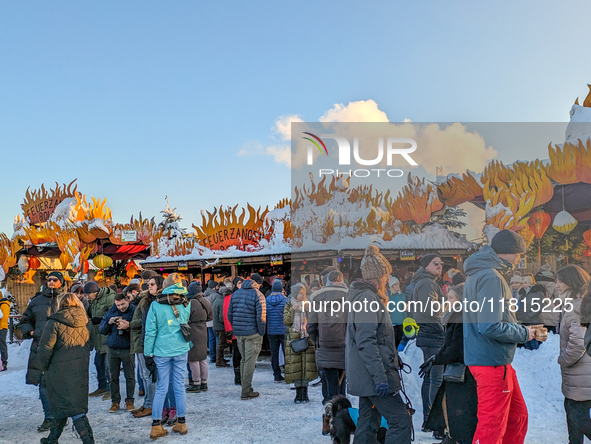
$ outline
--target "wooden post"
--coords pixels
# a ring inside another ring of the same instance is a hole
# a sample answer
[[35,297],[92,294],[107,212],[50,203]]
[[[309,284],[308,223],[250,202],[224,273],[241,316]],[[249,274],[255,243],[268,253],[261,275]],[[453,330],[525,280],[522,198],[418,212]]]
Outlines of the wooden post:
[[340,270],[340,261],[339,263],[338,258],[333,258],[332,261],[332,266],[334,266],[339,272]]
[[233,280],[238,274],[237,268],[237,264],[231,264],[231,274]]

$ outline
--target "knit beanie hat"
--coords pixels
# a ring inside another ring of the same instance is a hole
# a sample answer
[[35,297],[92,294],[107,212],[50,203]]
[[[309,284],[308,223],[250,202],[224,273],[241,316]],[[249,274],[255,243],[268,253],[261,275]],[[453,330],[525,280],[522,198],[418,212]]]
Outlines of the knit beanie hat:
[[189,298],[190,297],[202,292],[202,290],[201,283],[198,281],[193,281],[187,288]]
[[63,276],[61,272],[57,271],[52,271],[52,272],[48,274],[47,278],[54,277],[58,279],[61,283],[63,285],[65,281]]
[[522,283],[522,277],[518,275],[513,275],[510,281],[510,283]]
[[390,262],[379,252],[379,248],[375,245],[371,244],[365,249],[365,255],[361,263],[361,268],[363,279],[376,279],[386,275],[390,275],[392,268]]
[[390,288],[391,286],[399,283],[399,279],[397,277],[391,276],[389,282],[389,284]]
[[218,284],[217,283],[215,280],[209,280],[207,284],[208,288],[209,288],[213,289],[217,287]]
[[526,245],[522,236],[515,232],[510,230],[505,229],[498,232],[492,239],[491,246],[497,254],[507,254],[526,253]]
[[177,273],[172,273],[168,275],[168,276],[164,281],[162,288],[164,289],[179,283],[182,283],[182,279],[180,275]]
[[93,281],[88,281],[84,286],[83,290],[85,294],[98,293],[100,290],[100,288],[97,283]]
[[257,283],[257,284],[261,285],[263,282],[263,278],[257,273],[253,273],[252,275],[251,273],[250,279]]
[[272,290],[272,292],[281,292],[283,289],[283,282],[281,279],[277,278],[273,281]]
[[425,255],[420,259],[420,263],[423,268],[426,268],[432,260],[440,256],[434,253],[430,253]]

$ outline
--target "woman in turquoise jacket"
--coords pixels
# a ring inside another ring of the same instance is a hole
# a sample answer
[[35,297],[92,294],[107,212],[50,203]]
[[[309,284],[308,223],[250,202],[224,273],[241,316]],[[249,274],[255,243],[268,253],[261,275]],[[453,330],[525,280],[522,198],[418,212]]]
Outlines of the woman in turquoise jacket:
[[186,407],[186,396],[184,384],[184,377],[187,365],[188,352],[192,346],[191,342],[186,341],[181,332],[181,324],[189,323],[190,313],[190,305],[186,296],[187,292],[178,273],[171,273],[164,282],[162,293],[157,296],[156,303],[151,304],[146,321],[146,328],[144,344],[144,353],[148,367],[152,358],[156,366],[158,378],[156,388],[156,393],[153,402],[151,440],[168,435],[168,431],[163,428],[160,415],[162,411],[169,386],[169,380],[172,379],[176,403],[177,419],[172,430],[183,435],[187,433],[185,421]]

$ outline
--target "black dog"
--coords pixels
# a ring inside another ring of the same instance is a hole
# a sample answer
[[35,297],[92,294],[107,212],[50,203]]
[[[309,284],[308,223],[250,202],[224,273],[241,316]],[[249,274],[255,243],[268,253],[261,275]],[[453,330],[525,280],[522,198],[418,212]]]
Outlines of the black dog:
[[[349,409],[352,409],[352,405],[348,398],[342,395],[337,395],[330,400],[325,406],[325,413],[324,417],[328,417],[330,421],[330,436],[331,434],[333,444],[350,444],[350,435],[355,433],[356,426],[349,413]],[[377,441],[383,444],[385,440],[386,428],[380,427],[377,436]]]

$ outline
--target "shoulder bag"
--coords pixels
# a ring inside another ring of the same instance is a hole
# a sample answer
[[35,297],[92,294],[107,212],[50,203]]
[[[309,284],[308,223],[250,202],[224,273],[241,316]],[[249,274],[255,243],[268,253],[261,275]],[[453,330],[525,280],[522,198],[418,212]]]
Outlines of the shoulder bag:
[[180,317],[179,312],[175,305],[171,305],[171,307],[175,316],[179,322],[181,330],[182,335],[185,341],[190,342],[191,340],[191,327],[189,324],[185,323],[180,323]]
[[454,363],[446,365],[443,376],[443,380],[445,381],[457,383],[462,383],[465,381],[465,377],[466,365],[462,363]]

